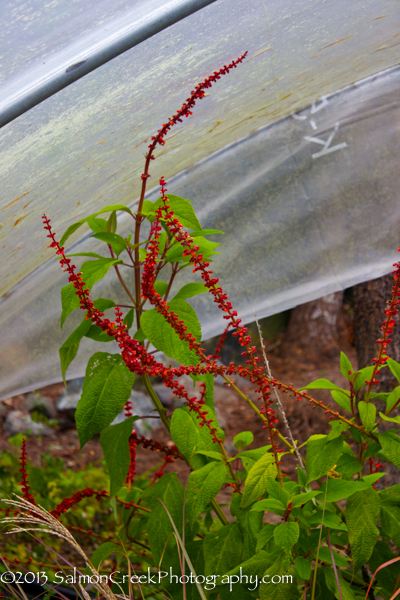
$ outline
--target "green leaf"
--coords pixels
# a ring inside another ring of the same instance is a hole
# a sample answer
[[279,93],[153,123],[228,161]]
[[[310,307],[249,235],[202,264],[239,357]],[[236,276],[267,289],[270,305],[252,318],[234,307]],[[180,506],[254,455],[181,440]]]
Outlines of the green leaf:
[[332,429],[328,436],[327,437],[327,441],[330,441],[340,436],[345,431],[349,428],[348,424],[340,420],[334,420],[329,422],[330,425]]
[[97,233],[92,236],[93,238],[98,239],[106,243],[111,245],[113,251],[117,256],[127,248],[127,245],[124,239],[119,235],[114,233],[108,232],[100,232],[102,233]]
[[93,217],[89,219],[88,218],[87,223],[90,228],[94,233],[98,233],[107,232],[107,220],[100,218]]
[[244,467],[247,472],[254,466],[255,462],[259,460],[262,457],[271,449],[271,444],[266,446],[251,450],[246,450],[237,454],[234,458],[240,458]]
[[62,328],[67,316],[79,307],[79,299],[75,292],[75,289],[72,282],[61,289],[61,301],[62,307],[61,320],[60,324]]
[[96,215],[105,213],[106,212],[121,211],[126,212],[132,216],[133,216],[133,214],[129,208],[127,206],[119,204],[114,204],[116,205],[109,205],[105,207],[98,212],[97,211]]
[[[333,565],[329,547],[325,546],[320,546],[319,551],[319,560]],[[348,566],[349,558],[346,558],[340,555],[335,551],[333,550],[334,559],[337,567],[342,567],[347,568]],[[314,553],[314,556],[316,556],[317,548]]]
[[254,600],[254,591],[257,587],[257,583],[262,577],[266,569],[271,564],[271,555],[264,551],[261,551],[253,555],[245,561],[242,557],[242,562],[234,568],[223,574],[222,578],[217,579],[217,586],[216,590],[219,594],[218,598],[222,600]]
[[351,376],[354,371],[350,361],[346,355],[344,354],[346,353],[341,352],[340,359],[340,367],[342,375],[347,379],[351,381]]
[[307,444],[306,460],[307,470],[307,483],[317,479],[328,473],[337,463],[342,453],[343,441],[343,437],[337,437],[331,441],[327,441],[326,437],[318,439],[309,440]]
[[124,318],[123,323],[127,325],[129,331],[131,328],[133,324],[134,314],[134,308],[131,308],[127,313]]
[[145,500],[151,510],[151,513],[147,523],[147,534],[154,562],[162,570],[167,570],[177,557],[177,543],[173,533],[173,528],[169,518],[165,510],[159,500],[162,500],[167,508],[180,534],[182,534],[182,510],[184,499],[184,489],[177,477],[176,473],[166,474],[154,485],[143,492],[142,499]]
[[[188,228],[197,230],[201,230],[201,226],[196,216],[193,208],[189,200],[184,199],[178,196],[168,194],[168,201],[170,208],[174,213],[175,218],[178,218],[180,222],[183,226]],[[161,198],[154,204],[154,208],[159,208],[157,207],[164,204]]]
[[368,485],[372,485],[382,477],[387,474],[384,472],[376,472],[378,473],[374,473],[366,475],[363,476],[363,480],[364,482],[370,484]]
[[129,371],[119,354],[111,355],[107,353],[97,352],[90,358],[87,367],[81,397],[78,404],[75,415],[81,448],[97,433],[99,433],[108,426],[121,411],[129,398],[135,378],[135,374]]
[[366,449],[363,454],[364,458],[364,459],[372,457],[377,455],[378,452],[382,450],[382,449],[381,445],[377,442],[373,441],[368,444],[368,445]]
[[309,491],[309,492],[298,494],[294,496],[294,497],[290,499],[293,508],[297,507],[298,506],[302,506],[317,496],[322,492],[319,491]]
[[191,473],[188,481],[186,498],[187,514],[190,523],[193,524],[196,520],[205,510],[208,505],[218,493],[224,483],[227,472],[225,464],[214,461]]
[[82,225],[84,221],[82,220],[70,225],[65,232],[61,238],[59,243],[61,248],[62,245],[63,246],[66,240]]
[[248,431],[243,431],[235,436],[233,440],[234,445],[239,452],[241,452],[244,448],[252,443],[254,439],[254,436],[252,432]]
[[217,247],[223,244],[216,243],[200,236],[195,239],[195,243],[199,248],[198,252],[202,254],[204,259],[208,259],[212,256],[221,253],[214,251]]
[[267,477],[267,491],[270,497],[274,498],[280,502],[284,509],[287,507],[290,495],[289,492],[281,488],[279,483],[275,479],[271,477]]
[[[322,571],[325,576],[326,584],[328,588],[335,596],[336,600],[355,600],[356,591],[342,575],[341,571],[337,569],[337,575],[339,580],[340,592],[339,592],[335,573],[332,568],[322,567]],[[346,562],[335,552],[333,552],[337,566],[342,566],[341,562]],[[328,558],[328,553],[330,560],[324,562],[331,562],[329,547],[324,547],[323,553],[325,558]]]
[[92,555],[90,561],[97,571],[105,559],[109,557],[110,553],[111,554],[118,550],[118,545],[112,542],[105,542],[98,546]]
[[[200,423],[194,411],[190,411],[188,407],[176,409],[173,413],[171,421],[171,436],[178,449],[189,462],[194,469],[199,469],[207,462],[206,458],[197,453],[201,450],[206,450],[218,452],[219,448],[214,442],[209,428],[205,426],[201,428]],[[225,435],[219,428],[212,410],[208,407],[203,408],[208,413],[207,420],[213,420],[213,426],[217,428],[219,436],[223,439]]]
[[400,416],[394,417],[387,417],[384,413],[380,412],[379,413],[379,414],[382,419],[382,420],[399,424],[400,422]]
[[90,252],[80,252],[82,253],[77,253],[65,255],[68,257],[81,256],[97,258],[106,258],[96,253]]
[[98,297],[93,303],[95,307],[96,308],[102,312],[104,312],[108,309],[116,306],[115,302],[109,299],[99,298]]
[[273,538],[276,525],[274,524],[268,524],[267,522],[257,536],[257,541],[256,552],[258,552],[264,548],[269,541],[269,540]]
[[396,378],[399,382],[400,380],[400,364],[391,358],[388,358],[387,362],[386,360],[386,365],[388,365],[392,373]]
[[[178,335],[172,327],[156,309],[145,311],[141,318],[141,326],[147,338],[154,346],[157,350],[161,350],[168,356],[177,360],[182,364],[186,366],[194,365],[198,363],[198,358],[194,351],[189,350],[189,343],[181,340]],[[171,311],[178,315],[179,319],[182,320],[187,328],[187,332],[192,333],[199,341],[201,338],[201,328],[195,311],[188,303],[183,300],[172,300],[169,305]]]
[[346,521],[349,534],[349,538],[353,559],[353,569],[355,573],[363,564],[369,560],[379,535],[379,530],[375,524],[379,518],[380,510],[380,502],[378,493],[374,489],[370,488],[369,489],[355,493],[348,499],[346,509]]
[[352,475],[358,473],[362,470],[362,466],[360,462],[352,455],[347,454],[343,454],[340,458],[335,468],[336,471],[344,475]]
[[267,488],[267,481],[268,477],[275,477],[277,472],[273,454],[271,453],[267,453],[257,461],[249,471],[245,484],[243,496],[242,495],[241,507],[244,508],[248,507],[265,493]]
[[302,388],[299,388],[299,390],[314,389],[324,389],[337,390],[346,393],[346,391],[324,378],[320,378]]
[[400,386],[397,386],[389,395],[386,402],[386,413],[390,411],[393,408],[400,398]]
[[117,229],[117,220],[116,211],[113,211],[110,215],[107,222],[107,231],[112,232],[110,233],[115,233]]
[[296,522],[288,522],[290,521],[279,524],[274,531],[274,538],[275,542],[279,547],[284,549],[288,555],[298,540],[300,531],[299,528],[299,524]]
[[264,511],[273,512],[277,514],[283,515],[284,509],[281,502],[280,502],[274,498],[267,498],[254,503],[254,504],[250,510],[258,512]]
[[400,548],[400,509],[395,506],[391,506],[386,504],[381,506],[380,522],[384,533],[391,539],[399,550]]
[[[113,341],[114,337],[109,335],[98,326],[93,323],[85,336],[86,337],[95,341],[106,343]],[[103,312],[108,308],[116,306],[114,302],[110,300],[100,299],[93,302],[96,308]]]
[[91,289],[95,283],[101,279],[107,274],[109,270],[113,265],[122,263],[122,260],[113,258],[102,258],[97,260],[89,261],[85,261],[82,265],[81,270],[82,274],[82,278],[85,283],[85,286]]
[[141,342],[147,339],[147,338],[142,329],[143,328],[139,328],[133,337],[133,339],[137,340]]
[[388,431],[388,432],[377,434],[377,436],[382,447],[384,453],[391,462],[400,470],[400,437],[393,431]]
[[249,458],[253,460],[257,461],[261,458],[270,450],[272,446],[271,445],[267,445],[262,447],[250,450],[246,450],[241,452],[237,454],[235,458]]
[[231,501],[231,505],[230,509],[231,515],[236,517],[243,539],[243,550],[241,560],[246,561],[252,557],[256,551],[257,541],[257,537],[262,528],[263,520],[263,514],[260,512],[255,512],[248,508],[240,508],[241,498],[239,494],[233,494]]
[[65,375],[68,368],[70,364],[76,356],[82,337],[84,337],[90,328],[92,324],[91,320],[85,318],[82,322],[71,334],[59,349],[59,353],[61,366],[62,377],[65,385],[66,385]]
[[168,284],[165,282],[161,281],[157,281],[154,283],[154,287],[157,293],[161,296],[163,297],[165,294],[168,288]]
[[108,427],[101,432],[100,441],[104,454],[110,478],[110,498],[114,497],[123,485],[125,481],[129,468],[130,462],[129,438],[132,433],[133,423],[139,418],[137,417],[130,417],[122,422]]
[[[281,552],[281,555],[268,567],[263,576],[258,592],[258,596],[259,600],[298,600],[299,594],[297,587],[295,572],[293,568],[285,564],[286,558],[286,554]],[[280,581],[278,584],[276,581],[272,582],[273,577],[279,573]]]
[[350,398],[348,394],[342,391],[332,390],[331,394],[337,404],[342,408],[348,411],[349,412],[351,412],[351,402]]
[[298,479],[298,482],[300,487],[305,489],[307,485],[307,476],[303,469],[299,467],[296,467]]
[[201,381],[206,384],[205,403],[208,406],[213,410],[215,410],[214,403],[214,377],[212,373],[207,373],[205,374],[191,375],[192,381]]
[[308,560],[298,555],[295,559],[295,564],[296,570],[301,580],[308,581],[311,575],[311,562]]
[[[123,262],[117,259],[102,258],[92,261],[85,261],[82,265],[81,270],[82,274],[82,278],[85,284],[85,288],[91,289],[95,283],[106,275],[111,266],[118,263]],[[79,308],[79,300],[72,282],[62,288],[61,293],[62,310],[61,319],[61,329],[66,319],[75,309]]]
[[[376,575],[376,583],[387,592],[387,597],[390,598],[398,587],[398,583],[400,575],[400,562],[398,561],[389,565],[379,571]],[[385,563],[393,559],[398,558],[398,556],[393,553],[388,545],[385,541],[378,540],[368,564],[371,572],[374,573],[381,566]]]
[[308,526],[317,527],[323,523],[324,526],[335,530],[347,531],[347,526],[343,523],[338,515],[327,510],[323,513],[322,509],[320,511],[311,515],[307,517]]
[[369,366],[362,369],[358,371],[354,372],[353,376],[354,378],[354,390],[355,392],[365,385],[365,381],[371,379],[372,373],[374,368],[373,366]]
[[[360,492],[371,488],[370,484],[362,481],[350,481],[339,479],[328,479],[328,489],[326,495],[326,502],[336,502],[340,500],[346,499],[356,492]],[[319,490],[322,494],[321,498],[325,498],[326,481]]]
[[173,300],[180,299],[184,300],[193,296],[207,292],[208,290],[203,283],[199,283],[189,283],[183,286],[175,295]]
[[374,404],[365,402],[366,401],[359,401],[358,406],[360,417],[362,422],[367,431],[370,431],[374,427],[376,420],[376,407]]
[[85,335],[85,337],[86,337],[95,341],[100,342],[107,343],[113,341],[114,338],[110,336],[98,326],[93,324]]
[[198,454],[203,455],[211,458],[215,460],[222,461],[224,462],[224,458],[222,454],[214,451],[199,450],[195,453]]
[[193,231],[190,233],[191,237],[202,236],[206,235],[221,234],[225,234],[222,231],[214,229],[202,229],[198,231]]
[[241,562],[242,544],[242,537],[239,528],[238,523],[231,523],[222,527],[215,531],[211,531],[205,536],[204,543],[205,569],[205,575],[225,574]]
[[108,206],[104,208],[100,211],[93,214],[69,226],[66,231],[63,235],[60,240],[60,246],[63,246],[66,240],[84,223],[96,218],[96,216],[105,212],[111,212],[115,210],[127,212],[133,216],[131,210],[127,207],[123,205],[111,205],[113,206]]

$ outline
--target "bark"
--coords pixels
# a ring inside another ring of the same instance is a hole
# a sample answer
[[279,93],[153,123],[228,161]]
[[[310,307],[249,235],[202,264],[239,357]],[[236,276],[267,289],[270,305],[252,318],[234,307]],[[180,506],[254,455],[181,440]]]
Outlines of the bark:
[[285,336],[285,340],[283,344],[283,349],[294,346],[305,351],[308,357],[330,358],[338,356],[339,350],[339,341],[338,322],[343,300],[343,290],[296,307],[292,310]]
[[[392,295],[393,275],[389,274],[383,277],[357,285],[353,289],[354,313],[354,342],[356,349],[359,369],[363,368],[372,364],[372,359],[377,356],[379,349],[376,340],[380,338],[382,333],[380,329],[386,318],[385,311],[387,303]],[[399,384],[388,368],[383,368],[378,377],[380,384],[374,387],[374,392],[388,392]],[[397,323],[391,336],[392,342],[387,348],[389,356],[399,362],[400,358],[400,328]]]

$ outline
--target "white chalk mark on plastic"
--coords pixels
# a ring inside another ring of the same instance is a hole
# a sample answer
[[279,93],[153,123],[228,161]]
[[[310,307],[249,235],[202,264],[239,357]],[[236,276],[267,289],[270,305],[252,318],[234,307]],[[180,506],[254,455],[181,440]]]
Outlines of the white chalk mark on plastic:
[[339,126],[339,121],[335,125],[334,129],[326,141],[319,138],[307,136],[306,135],[304,139],[311,142],[319,144],[323,146],[323,150],[316,153],[312,154],[313,159],[323,156],[329,153],[334,152],[343,148],[347,146],[347,142],[343,142],[334,146],[330,146],[338,130]]
[[314,114],[320,110],[328,104],[328,100],[327,100],[326,96],[322,96],[321,99],[321,103],[317,105],[315,102],[313,102],[309,113]]

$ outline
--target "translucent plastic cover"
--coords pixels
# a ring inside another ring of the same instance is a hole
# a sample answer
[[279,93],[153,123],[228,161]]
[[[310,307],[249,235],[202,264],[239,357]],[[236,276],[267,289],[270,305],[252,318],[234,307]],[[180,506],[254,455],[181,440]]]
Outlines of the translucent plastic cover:
[[[253,306],[260,318],[387,272],[396,258],[399,221],[398,135],[400,71],[396,67],[399,6],[396,1],[372,2],[259,2],[245,5],[238,0],[218,0],[105,64],[3,127],[0,133],[2,194],[1,217],[0,393],[2,397],[61,379],[57,348],[82,318],[74,313],[60,331],[60,288],[67,283],[47,248],[40,217],[46,211],[59,235],[74,221],[107,204],[120,203],[136,206],[145,151],[149,138],[180,105],[200,79],[248,49],[248,59],[235,71],[218,82],[196,108],[193,116],[173,131],[152,167],[149,199],[156,198],[158,176],[165,175],[170,192],[191,199],[203,226],[221,229],[226,235],[214,238],[226,245],[212,266],[244,321],[253,320]],[[204,339],[220,332],[224,324],[211,299],[203,295],[194,302],[202,323]],[[82,375],[87,357],[98,346],[86,339],[68,373],[69,377]],[[7,37],[6,53],[16,52],[10,63],[13,76],[24,77],[23,59]],[[96,283],[92,295],[118,299],[112,276],[105,285]],[[96,250],[95,242],[75,237],[73,251]],[[132,220],[123,217],[121,234],[132,231]],[[93,35],[101,21],[87,25]],[[121,2],[119,19],[126,8]]]

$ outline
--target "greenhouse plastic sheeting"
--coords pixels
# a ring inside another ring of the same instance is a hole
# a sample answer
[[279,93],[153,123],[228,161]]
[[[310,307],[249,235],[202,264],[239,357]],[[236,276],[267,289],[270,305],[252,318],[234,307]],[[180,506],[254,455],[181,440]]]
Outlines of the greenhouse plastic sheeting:
[[[214,238],[226,245],[212,266],[244,322],[253,320],[253,307],[261,318],[388,272],[396,259],[400,213],[399,202],[398,138],[400,71],[397,67],[400,12],[398,2],[256,2],[245,6],[237,0],[218,0],[118,56],[13,120],[0,130],[2,193],[0,347],[0,393],[2,397],[61,380],[57,349],[83,317],[75,311],[60,331],[60,288],[68,282],[48,251],[40,217],[46,211],[59,236],[69,224],[108,204],[124,203],[134,207],[139,191],[143,159],[150,135],[179,107],[197,81],[248,49],[248,56],[240,67],[216,83],[194,110],[194,115],[174,129],[152,167],[148,199],[158,198],[157,181],[164,174],[170,192],[191,199],[203,226],[221,229],[226,234]],[[10,63],[10,81],[3,84],[6,91],[29,79],[43,47],[55,65],[59,55],[77,61],[76,39],[60,40],[49,16],[49,26],[40,30],[43,41],[26,72],[22,48],[6,47],[8,53],[16,52]],[[201,320],[204,339],[220,333],[224,323],[210,297],[202,294],[193,301]],[[100,346],[85,339],[67,377],[82,376],[87,358]],[[93,297],[109,297],[122,302],[113,277],[94,286]],[[90,53],[89,43],[108,18],[104,11],[95,23],[83,22],[80,35],[89,35],[85,51]],[[137,16],[146,3],[121,4],[112,23]],[[73,237],[68,251],[98,250],[95,240]],[[120,234],[132,232],[133,221],[123,215]],[[53,3],[57,14],[66,3]],[[149,13],[157,5],[147,2]],[[103,348],[112,351],[113,341]],[[33,13],[28,24],[36,21]]]

